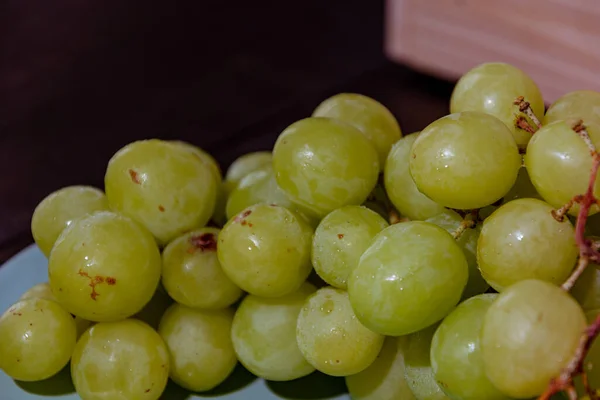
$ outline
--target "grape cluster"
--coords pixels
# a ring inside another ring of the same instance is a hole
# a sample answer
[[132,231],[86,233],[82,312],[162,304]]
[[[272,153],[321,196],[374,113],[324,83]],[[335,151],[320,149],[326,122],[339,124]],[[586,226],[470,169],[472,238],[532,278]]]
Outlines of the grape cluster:
[[[553,391],[596,398],[592,387],[600,387],[600,345],[580,355],[585,329],[600,314],[600,272],[596,267],[600,229],[597,180],[592,181],[600,138],[600,92],[578,91],[563,96],[546,111],[539,88],[522,70],[503,63],[486,63],[472,69],[458,81],[450,101],[450,113],[415,133],[403,135],[396,119],[384,105],[364,95],[341,93],[320,103],[311,116],[293,123],[279,135],[272,150],[241,155],[224,173],[211,154],[186,142],[153,139],[134,142],[117,151],[107,164],[104,191],[88,186],[68,186],[49,195],[36,207],[31,224],[34,240],[48,259],[48,281],[30,289],[0,317],[0,368],[15,380],[40,381],[56,374],[69,363],[74,386],[82,399],[159,399],[169,379],[189,391],[204,392],[221,385],[239,362],[256,376],[273,381],[290,381],[318,372],[344,378],[354,400],[487,400],[528,399],[543,395],[566,369],[568,383]],[[579,354],[583,368],[568,369]]]

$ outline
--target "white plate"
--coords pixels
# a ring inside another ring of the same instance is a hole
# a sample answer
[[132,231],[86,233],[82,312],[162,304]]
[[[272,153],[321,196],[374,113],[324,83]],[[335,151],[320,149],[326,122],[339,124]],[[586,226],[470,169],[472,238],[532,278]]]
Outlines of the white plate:
[[[343,379],[329,377],[319,373],[291,382],[282,383],[268,382],[256,378],[239,366],[227,381],[211,393],[192,394],[171,383],[161,398],[165,400],[184,400],[214,398],[229,400],[267,400],[288,399],[301,400],[305,399],[320,400],[349,400]],[[47,281],[47,260],[34,244],[24,250],[0,267],[0,313],[2,313],[28,289],[36,284]],[[67,368],[56,376],[46,381],[33,383],[16,382],[0,371],[0,400],[56,399],[79,399],[74,390]]]

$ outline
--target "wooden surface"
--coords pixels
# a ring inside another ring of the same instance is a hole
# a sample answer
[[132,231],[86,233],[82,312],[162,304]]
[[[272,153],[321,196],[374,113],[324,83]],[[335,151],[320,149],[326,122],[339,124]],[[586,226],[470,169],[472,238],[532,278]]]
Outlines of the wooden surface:
[[0,2],[0,170],[0,263],[32,242],[29,225],[33,208],[47,194],[69,184],[89,184],[101,187],[106,164],[111,155],[129,141],[153,137],[185,140],[201,146],[215,155],[224,168],[236,157],[248,151],[271,148],[277,136],[287,125],[308,115],[321,100],[339,91],[355,91],[378,98],[394,112],[406,132],[417,130],[447,112],[451,85],[386,62],[383,52],[383,4],[378,1],[347,0],[287,2],[259,0],[218,2],[115,0],[56,0],[50,3],[41,0],[15,1]]
[[567,92],[581,89],[600,90],[600,1],[595,0],[387,0],[387,26],[385,49],[390,58],[430,73],[450,79],[455,79],[474,66],[486,61],[505,61],[521,68],[533,77],[540,87],[547,103],[551,103],[558,97]]

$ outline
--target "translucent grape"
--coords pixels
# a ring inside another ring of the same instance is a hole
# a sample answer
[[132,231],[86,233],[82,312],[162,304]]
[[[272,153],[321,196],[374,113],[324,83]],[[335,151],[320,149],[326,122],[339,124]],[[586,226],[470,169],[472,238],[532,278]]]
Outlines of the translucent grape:
[[283,131],[276,141],[273,152],[273,165],[279,187],[296,203],[310,210],[316,215],[322,217],[332,211],[345,205],[360,205],[365,201],[376,184],[379,172],[378,154],[367,138],[357,129],[348,124],[334,119],[312,117],[295,122]]
[[157,332],[145,323],[135,319],[128,319],[115,322],[103,322],[94,325],[80,338],[74,350],[71,362],[71,373],[77,393],[83,400],[156,400],[160,398],[167,384],[169,373],[169,355],[166,345]]
[[444,207],[439,205],[419,191],[409,171],[410,153],[412,146],[418,135],[418,132],[403,137],[393,145],[385,163],[384,174],[384,182],[386,190],[390,200],[396,208],[402,215],[414,220],[423,220],[436,215],[444,211]]
[[208,222],[214,211],[217,194],[217,188],[213,171],[211,167],[182,146],[167,142],[154,139],[132,142],[117,152],[109,161],[105,177],[105,189],[111,208],[132,218],[143,225],[156,237],[160,244],[165,244],[186,231],[204,226]]
[[[465,288],[462,295],[463,299],[469,298],[475,295],[485,292],[489,287],[488,283],[484,280],[479,269],[477,261],[477,243],[481,230],[480,224],[473,228],[465,230],[457,240],[457,243],[463,251],[469,268],[469,277]],[[426,221],[434,224],[444,229],[451,234],[455,232],[460,226],[464,219],[456,212],[452,210],[445,210],[445,211],[433,217],[427,219]]]
[[537,280],[525,280],[514,284],[504,290],[492,304],[485,315],[481,333],[481,346],[485,371],[492,384],[507,396],[518,398],[528,398],[540,395],[553,377],[557,376],[573,357],[581,336],[586,326],[586,320],[582,309],[572,297],[560,288],[548,282]]
[[170,376],[172,380],[182,387],[195,392],[207,391],[219,385],[230,375],[237,363],[235,354],[230,335],[234,313],[232,309],[210,310],[195,310],[175,303],[167,311],[162,318],[159,328],[159,333],[167,344],[170,356]]
[[221,169],[219,164],[216,160],[211,154],[199,147],[183,141],[176,141],[171,142],[177,145],[181,146],[191,152],[201,161],[209,167],[213,174],[215,181],[216,185],[220,185],[223,178]]
[[235,313],[231,334],[234,348],[240,362],[251,372],[261,378],[273,381],[290,381],[308,375],[316,369],[306,361],[300,351],[296,338],[296,325],[299,314],[307,297],[317,290],[311,283],[304,283],[298,290],[290,294],[273,299],[267,298],[262,298],[252,295],[246,296]]
[[502,202],[506,203],[513,200],[525,198],[531,198],[543,200],[535,188],[530,178],[526,168],[523,165],[519,170],[519,172],[515,183],[508,193],[504,197]]
[[234,160],[227,170],[225,177],[225,180],[231,182],[239,182],[244,177],[250,173],[272,165],[272,153],[269,151],[257,151],[249,153],[243,155]]
[[476,111],[488,113],[501,120],[511,131],[518,145],[524,149],[532,135],[528,132],[516,127],[515,122],[518,116],[526,116],[520,112],[518,106],[513,104],[517,96],[523,96],[530,105],[535,115],[541,120],[544,114],[545,107],[541,92],[533,80],[523,71],[509,64],[493,62],[495,63],[485,63],[475,67],[462,76],[457,83],[452,94],[450,105],[450,112]]
[[239,299],[243,291],[229,279],[223,270],[217,256],[217,245],[219,229],[213,228],[203,228],[185,234],[170,242],[165,248],[162,255],[162,281],[166,290],[173,299],[179,303],[193,308],[212,309],[218,309],[228,307]]
[[411,174],[419,190],[435,202],[443,206],[456,209],[472,209],[481,208],[494,203],[503,197],[515,183],[522,160],[514,139],[504,124],[493,116],[478,112],[464,112],[450,115],[439,119],[428,126],[419,134],[412,146],[409,166]]
[[96,188],[87,186],[70,186],[58,190],[45,197],[37,206],[33,214],[31,224],[31,229],[34,240],[42,252],[48,257],[50,252],[60,233],[76,219],[87,215],[95,211],[108,210],[108,201],[104,193],[100,190]]
[[318,370],[326,374],[334,376],[346,376],[355,374],[364,370],[374,362],[383,346],[384,336],[371,331],[361,324],[354,314],[346,291],[330,287],[324,287],[308,297],[299,315],[297,325],[297,342],[301,352],[307,361]]
[[371,330],[388,336],[399,336],[418,331],[438,321],[447,315],[460,299],[468,279],[468,265],[463,251],[449,233],[432,223],[416,221],[393,224],[375,236],[370,246],[362,255],[358,265],[351,274],[348,283],[348,291],[353,308],[360,321]]
[[600,270],[598,269],[598,265],[590,263],[588,266],[577,280],[575,284],[570,291],[571,295],[577,300],[585,312],[596,310],[600,310]]
[[345,379],[348,390],[353,400],[416,400],[406,381],[404,374],[404,360],[403,347],[406,337],[387,337],[381,350],[376,360],[366,369],[356,374],[348,376]]
[[380,166],[383,167],[387,156],[392,146],[402,135],[400,127],[394,115],[381,103],[371,98],[364,95],[352,93],[340,93],[329,98],[322,102],[313,112],[313,117],[325,117],[334,118],[349,123],[362,132],[371,142],[379,154]]
[[[571,121],[558,121],[546,125],[536,132],[529,144],[525,156],[525,165],[528,171],[531,181],[542,198],[555,208],[561,207],[571,200],[574,196],[584,194],[587,190],[593,161],[588,148],[583,139],[571,129]],[[600,147],[600,131],[591,125],[587,130],[594,145],[598,148]],[[600,174],[594,185],[594,196],[600,196]],[[574,204],[569,213],[576,216],[579,209],[579,204]],[[593,205],[590,210],[590,215],[594,214],[600,209],[597,205]]]
[[30,298],[18,302],[10,307],[0,318],[0,369],[14,379],[22,381],[37,381],[49,378],[63,369],[69,361],[77,339],[77,328],[73,317],[56,302],[41,298]]
[[547,110],[544,119],[544,124],[548,124],[560,120],[581,119],[587,124],[591,124],[600,125],[600,93],[595,91],[587,90],[577,90],[566,94],[555,101]]
[[573,227],[568,219],[558,222],[552,215],[553,208],[543,201],[536,199],[517,199],[503,205],[484,221],[477,245],[477,256],[479,267],[484,278],[498,292],[515,283],[527,279],[539,279],[560,285],[567,279],[575,265],[578,254]]
[[330,213],[320,222],[313,237],[312,246],[312,263],[316,271],[325,282],[335,287],[346,289],[348,276],[357,265],[360,257],[367,248],[374,236],[389,225],[379,214],[361,206],[345,206]]
[[77,220],[64,230],[55,245],[49,259],[49,281],[54,295],[60,304],[72,314],[91,321],[108,321],[126,318],[140,311],[151,299],[159,283],[161,270],[161,262],[159,250],[151,234],[129,218],[112,212],[97,212],[89,216]]
[[278,297],[296,291],[307,278],[312,268],[310,261],[310,250],[313,231],[304,219],[283,207],[264,204],[257,204],[246,209],[226,224],[220,234],[217,249],[218,258],[225,273],[237,286],[248,293],[263,297]]
[[150,301],[144,306],[142,310],[135,314],[134,318],[138,319],[146,323],[155,329],[158,329],[159,324],[162,317],[168,308],[172,305],[174,301],[167,293],[163,286],[159,285]]
[[448,315],[438,327],[432,339],[430,355],[433,374],[440,387],[451,399],[470,400],[508,400],[510,399],[494,387],[485,374],[480,345],[480,332],[485,314],[498,294],[482,294],[464,301]]
[[442,390],[436,381],[431,364],[430,351],[433,336],[439,324],[435,324],[420,331],[411,334],[406,337],[406,341],[404,353],[405,359],[405,378],[409,387],[417,400],[448,400],[450,399]]

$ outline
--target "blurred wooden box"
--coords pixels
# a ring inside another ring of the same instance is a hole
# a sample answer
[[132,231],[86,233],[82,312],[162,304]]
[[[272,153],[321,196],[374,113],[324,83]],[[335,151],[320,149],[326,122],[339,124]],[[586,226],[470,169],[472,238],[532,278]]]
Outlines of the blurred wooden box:
[[392,60],[446,79],[455,80],[475,65],[490,61],[508,62],[522,69],[532,76],[542,90],[546,102],[550,103],[566,92],[581,89],[600,90],[600,0],[387,0],[385,53]]

